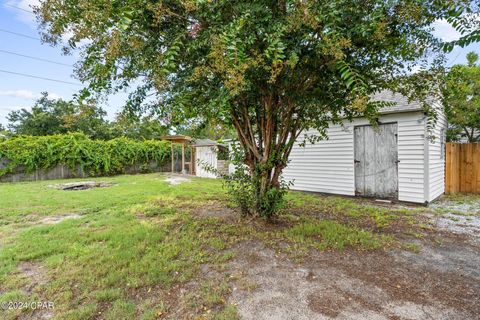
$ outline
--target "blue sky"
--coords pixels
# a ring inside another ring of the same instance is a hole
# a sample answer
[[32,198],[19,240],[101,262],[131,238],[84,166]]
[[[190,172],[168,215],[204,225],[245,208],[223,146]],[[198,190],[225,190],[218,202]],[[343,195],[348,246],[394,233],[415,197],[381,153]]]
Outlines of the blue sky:
[[[75,56],[62,56],[60,47],[51,47],[46,44],[41,44],[39,40],[23,37],[5,32],[9,31],[29,35],[35,38],[39,37],[35,20],[33,15],[17,8],[22,8],[28,11],[31,5],[38,3],[38,0],[0,0],[0,31],[0,47],[0,70],[22,73],[74,83],[78,82],[72,77],[73,67],[60,65],[34,60],[19,56],[6,53],[4,51],[37,57],[73,66],[75,62]],[[42,91],[50,92],[51,97],[68,99],[82,87],[74,84],[59,83],[0,72],[0,123],[6,124],[5,116],[11,111],[31,107]],[[450,65],[466,62],[465,56],[467,52],[474,50],[480,53],[480,44],[473,44],[466,48],[457,48],[448,56]],[[109,98],[107,104],[103,106],[108,113],[109,119],[113,119],[115,113],[119,111],[125,102],[126,94],[121,93]],[[445,40],[453,40],[458,38],[458,34],[447,22],[439,21],[436,25],[436,34]]]
[[[37,40],[11,34],[0,30],[0,70],[3,70],[27,74],[69,82],[78,83],[73,77],[73,65],[76,61],[75,56],[63,56],[60,47],[52,47]],[[6,124],[5,116],[11,111],[31,107],[42,91],[49,92],[51,97],[69,99],[83,87],[73,84],[59,83],[0,72],[0,123]],[[14,6],[27,10],[31,10],[30,6],[38,2],[35,0],[0,0],[0,29],[28,35],[35,38],[39,38],[37,27],[34,16],[29,13],[10,6]],[[110,119],[114,117],[116,112],[120,110],[127,96],[123,93],[109,97],[108,104],[104,106]],[[71,66],[60,65],[34,60],[19,56],[6,53],[2,51],[7,51],[54,61]]]

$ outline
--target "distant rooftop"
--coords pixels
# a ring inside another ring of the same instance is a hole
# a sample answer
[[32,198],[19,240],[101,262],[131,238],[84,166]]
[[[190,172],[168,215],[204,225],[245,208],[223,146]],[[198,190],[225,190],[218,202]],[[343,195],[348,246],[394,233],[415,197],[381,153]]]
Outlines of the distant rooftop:
[[193,145],[194,147],[198,147],[215,146],[224,146],[211,139],[195,139]]

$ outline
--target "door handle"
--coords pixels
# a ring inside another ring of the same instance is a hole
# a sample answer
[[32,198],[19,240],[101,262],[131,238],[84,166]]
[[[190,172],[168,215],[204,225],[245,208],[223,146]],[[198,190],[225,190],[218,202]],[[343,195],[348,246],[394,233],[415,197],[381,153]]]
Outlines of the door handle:
[[400,160],[396,160],[395,163],[398,163],[396,164],[400,163]]
[[354,160],[354,163],[360,163],[362,161],[358,160]]

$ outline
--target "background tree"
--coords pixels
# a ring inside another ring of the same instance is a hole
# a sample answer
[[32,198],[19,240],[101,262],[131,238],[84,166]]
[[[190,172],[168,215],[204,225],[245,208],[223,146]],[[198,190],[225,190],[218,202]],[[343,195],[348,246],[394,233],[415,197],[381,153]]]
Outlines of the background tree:
[[480,142],[480,66],[477,64],[479,56],[475,53],[471,52],[467,54],[468,65],[456,65],[451,68],[446,77],[445,84],[442,91],[444,100],[445,110],[450,127],[447,136],[450,141],[459,141],[462,137],[466,138],[468,142]]
[[236,132],[234,128],[230,125],[226,125],[223,121],[217,123],[216,119],[211,119],[203,121],[195,119],[190,121],[184,121],[184,123],[180,123],[175,126],[175,131],[180,134],[202,139],[206,138],[211,139],[217,141],[236,138]]
[[110,138],[108,132],[108,124],[104,119],[106,112],[100,107],[93,104],[77,103],[60,99],[49,99],[47,93],[42,93],[42,95],[35,103],[30,112],[25,109],[10,112],[7,117],[8,122],[8,127],[13,134],[38,136],[67,133],[68,132],[83,132],[88,136],[95,139],[106,139]]
[[44,29],[44,39],[56,45],[66,33],[72,36],[64,48],[67,52],[74,49],[85,39],[77,73],[81,81],[89,82],[89,91],[108,93],[142,82],[137,91],[137,97],[144,97],[146,92],[155,92],[158,111],[173,118],[195,118],[216,119],[234,127],[244,152],[243,162],[249,167],[254,203],[253,211],[265,216],[273,215],[282,197],[280,176],[287,163],[293,144],[306,128],[318,128],[319,135],[308,138],[312,141],[324,137],[329,121],[340,122],[361,114],[373,119],[381,104],[369,100],[370,94],[383,89],[395,89],[393,79],[406,74],[411,67],[430,50],[438,49],[441,44],[431,33],[430,24],[439,19],[447,19],[464,11],[472,4],[467,0],[423,1],[397,0],[334,0],[327,1],[305,0],[209,1],[177,0],[165,1],[45,0],[36,10]]
[[161,136],[167,135],[169,132],[169,126],[166,125],[164,121],[153,115],[148,115],[144,116],[136,114],[135,115],[128,112],[120,112],[117,116],[115,120],[111,125],[112,135],[118,137],[123,136],[132,139],[144,140],[149,139],[155,139],[159,140]]

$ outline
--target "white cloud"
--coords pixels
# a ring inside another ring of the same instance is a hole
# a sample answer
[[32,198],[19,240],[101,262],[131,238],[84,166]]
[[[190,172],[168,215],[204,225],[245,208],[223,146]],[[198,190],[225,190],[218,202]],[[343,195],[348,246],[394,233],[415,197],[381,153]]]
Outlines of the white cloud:
[[[21,90],[8,90],[0,91],[0,96],[11,97],[20,98],[22,99],[35,100],[42,96],[41,95],[40,93],[36,93],[29,90],[19,89]],[[51,99],[58,99],[62,98],[61,96],[55,93],[49,93],[48,96]]]
[[461,37],[461,33],[456,30],[455,29],[449,22],[443,19],[434,22],[432,26],[433,26],[435,30],[433,32],[434,35],[444,41],[452,41],[457,40]]
[[14,97],[19,98],[32,100],[37,99],[40,95],[31,91],[27,90],[8,90],[4,91],[0,91],[0,96]]
[[35,28],[37,25],[35,15],[31,12],[33,11],[32,7],[40,4],[40,0],[10,0],[5,2],[5,7],[9,9],[13,12],[15,12],[15,17],[19,20]]

